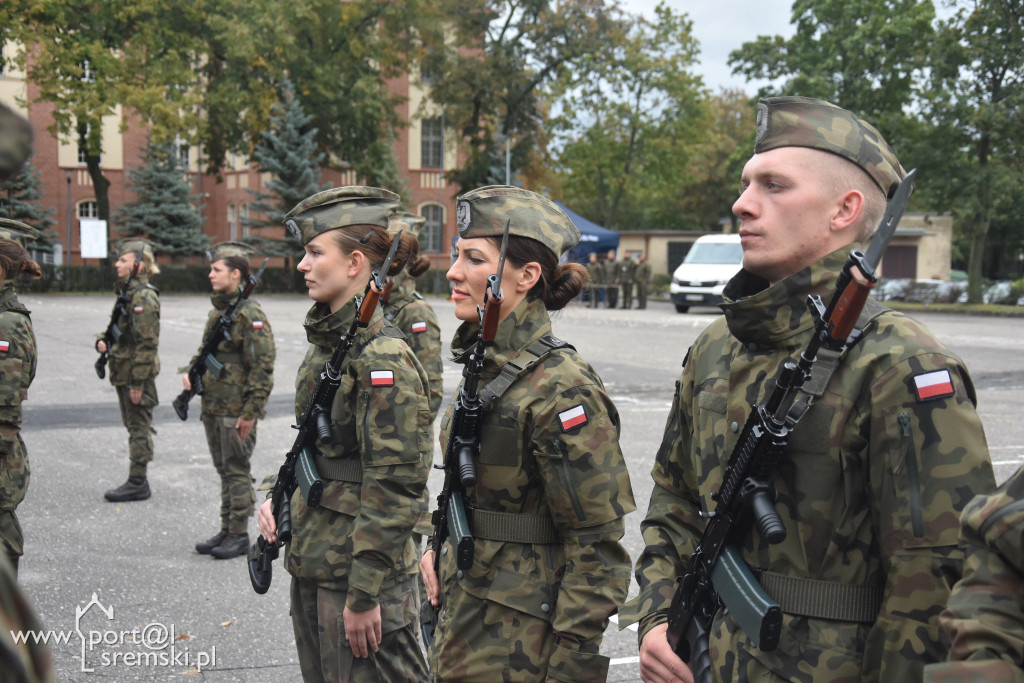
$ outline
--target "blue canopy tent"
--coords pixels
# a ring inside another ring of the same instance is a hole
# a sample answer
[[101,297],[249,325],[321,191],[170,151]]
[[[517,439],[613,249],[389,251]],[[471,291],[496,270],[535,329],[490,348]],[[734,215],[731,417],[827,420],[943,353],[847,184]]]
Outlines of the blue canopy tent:
[[604,228],[572,211],[560,202],[554,202],[566,213],[581,233],[580,243],[569,251],[567,260],[578,263],[586,264],[591,253],[603,254],[612,249],[618,249],[620,238],[618,233]]

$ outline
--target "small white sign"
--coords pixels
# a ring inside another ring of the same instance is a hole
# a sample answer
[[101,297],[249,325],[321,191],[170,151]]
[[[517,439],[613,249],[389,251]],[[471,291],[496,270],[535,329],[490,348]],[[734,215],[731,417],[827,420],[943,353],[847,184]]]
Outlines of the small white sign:
[[107,222],[103,220],[91,219],[80,219],[80,246],[82,258],[106,258],[108,254],[107,242],[108,244]]

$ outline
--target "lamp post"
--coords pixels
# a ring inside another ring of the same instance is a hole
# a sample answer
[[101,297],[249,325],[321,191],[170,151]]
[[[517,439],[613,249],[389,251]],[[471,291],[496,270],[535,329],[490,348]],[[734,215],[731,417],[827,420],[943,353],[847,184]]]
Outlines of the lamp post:
[[70,268],[71,262],[72,216],[72,202],[71,197],[72,171],[66,168],[67,198],[67,215],[66,220],[67,226],[66,267]]

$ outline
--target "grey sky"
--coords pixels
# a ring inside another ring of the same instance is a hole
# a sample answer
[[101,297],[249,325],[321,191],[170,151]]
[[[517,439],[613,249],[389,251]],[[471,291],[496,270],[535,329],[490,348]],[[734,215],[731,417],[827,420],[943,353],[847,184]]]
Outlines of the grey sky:
[[[789,24],[792,0],[667,0],[667,5],[677,12],[686,13],[693,22],[695,36],[699,42],[701,50],[697,70],[704,78],[705,83],[713,92],[725,87],[740,88],[752,96],[762,82],[746,82],[742,76],[732,76],[727,61],[730,52],[739,48],[743,42],[754,40],[759,35],[792,35],[794,27]],[[639,13],[653,20],[657,0],[622,0],[622,7],[632,13]]]

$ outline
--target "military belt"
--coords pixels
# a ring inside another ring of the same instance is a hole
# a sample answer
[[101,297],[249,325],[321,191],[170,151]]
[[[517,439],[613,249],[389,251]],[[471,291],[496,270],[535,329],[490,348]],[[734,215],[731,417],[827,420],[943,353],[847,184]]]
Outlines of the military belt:
[[314,462],[321,478],[325,480],[343,481],[353,483],[361,483],[363,474],[362,462],[357,453],[349,457],[327,458],[318,453],[314,457]]
[[473,536],[484,540],[539,545],[561,544],[562,540],[549,514],[523,513],[508,513],[480,509],[467,506],[467,511]]
[[790,577],[760,570],[753,570],[764,590],[780,605],[783,613],[829,620],[866,623],[874,623],[881,608],[884,589],[882,585],[853,585],[827,581]]

